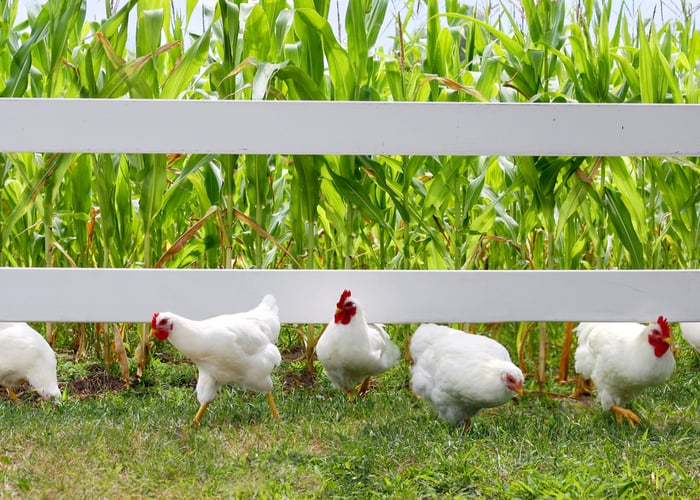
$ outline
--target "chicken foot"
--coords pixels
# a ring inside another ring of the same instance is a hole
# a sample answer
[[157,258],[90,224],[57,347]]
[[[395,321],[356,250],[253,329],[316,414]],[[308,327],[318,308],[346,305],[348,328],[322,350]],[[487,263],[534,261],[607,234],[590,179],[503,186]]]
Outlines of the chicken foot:
[[571,396],[571,398],[576,399],[584,395],[592,395],[594,387],[593,381],[589,379],[590,380],[585,380],[582,375],[578,375],[576,381],[576,385],[575,392]]
[[5,387],[9,396],[13,401],[17,401],[18,399],[18,397],[11,387]]
[[353,403],[354,401],[354,391],[355,390],[351,389],[345,392],[347,393],[350,403]]
[[641,419],[632,411],[628,409],[623,408],[617,405],[611,405],[610,411],[616,414],[617,419],[621,424],[623,416],[627,420],[633,429],[636,423],[641,425]]
[[275,418],[279,419],[279,414],[277,409],[271,392],[267,394],[267,396],[268,402],[270,406],[272,412]]
[[358,396],[362,396],[366,394],[368,392],[370,385],[370,377],[368,376],[363,380],[361,384],[357,386],[356,390],[358,394]]

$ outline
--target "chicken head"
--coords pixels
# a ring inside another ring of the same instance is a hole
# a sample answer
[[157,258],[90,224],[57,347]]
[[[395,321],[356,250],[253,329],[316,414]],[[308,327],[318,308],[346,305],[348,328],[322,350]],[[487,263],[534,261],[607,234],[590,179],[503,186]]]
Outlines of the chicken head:
[[341,295],[339,300],[336,305],[336,311],[334,317],[334,321],[336,324],[340,323],[347,326],[350,322],[357,312],[357,305],[353,300],[349,299],[351,295],[350,290],[344,290]]
[[673,348],[673,354],[676,355],[676,350],[675,345],[671,336],[670,329],[668,322],[663,316],[659,316],[656,324],[653,324],[648,334],[648,342],[654,349],[654,353],[656,357],[660,358],[671,348]]
[[158,313],[154,313],[151,323],[151,332],[157,338],[162,341],[167,339],[170,333],[173,329],[173,323],[171,319],[164,314]]

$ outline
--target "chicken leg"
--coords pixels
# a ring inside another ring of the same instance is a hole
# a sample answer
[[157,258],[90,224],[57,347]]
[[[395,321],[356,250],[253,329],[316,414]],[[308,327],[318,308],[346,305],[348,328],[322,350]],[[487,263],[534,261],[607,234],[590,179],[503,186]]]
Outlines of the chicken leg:
[[463,435],[467,434],[471,426],[471,420],[470,418],[466,418],[464,423],[464,427],[463,427],[461,435],[463,436]]
[[576,381],[576,385],[575,392],[571,396],[571,398],[576,399],[584,395],[592,395],[593,391],[593,381],[584,379],[582,375],[578,374]]
[[368,376],[363,380],[361,384],[357,386],[356,390],[358,394],[358,396],[362,396],[366,394],[368,392],[370,384],[370,377]]
[[7,391],[9,396],[13,401],[17,401],[18,397],[11,387],[5,387]]
[[617,419],[621,424],[623,416],[627,420],[633,429],[636,423],[641,425],[641,420],[635,413],[628,409],[623,408],[617,405],[611,405],[610,411],[616,414]]
[[272,412],[275,418],[279,419],[279,414],[277,409],[271,392],[267,394],[267,396],[268,402],[270,406]]
[[354,401],[354,391],[355,390],[351,389],[347,391],[346,390],[350,403],[353,403]]
[[206,403],[202,403],[194,419],[193,423],[198,425],[203,415],[210,403],[211,402],[204,402]]

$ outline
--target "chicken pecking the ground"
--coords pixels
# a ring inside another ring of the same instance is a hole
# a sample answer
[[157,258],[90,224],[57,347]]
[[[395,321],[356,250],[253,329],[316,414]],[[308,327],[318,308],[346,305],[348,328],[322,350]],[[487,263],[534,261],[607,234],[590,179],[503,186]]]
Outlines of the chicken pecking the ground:
[[57,364],[55,353],[42,335],[25,323],[0,323],[0,384],[7,389],[8,393],[13,400],[18,399],[12,388],[25,380],[47,401],[53,399],[60,402],[61,394],[57,382],[56,368]]
[[381,325],[371,325],[367,323],[362,306],[351,295],[350,290],[344,290],[337,303],[334,317],[320,337],[316,346],[316,354],[326,374],[335,387],[346,392],[350,401],[354,401],[355,389],[360,396],[367,392],[371,376],[379,375],[395,365],[400,355],[400,350],[391,340],[388,334]]
[[471,334],[444,326],[433,324],[422,324],[413,335],[410,344],[410,353],[413,360],[411,386],[414,393],[422,399],[430,403],[441,418],[454,425],[464,422],[464,432],[468,431],[471,424],[471,419],[480,409],[495,407],[505,403],[517,395],[522,395],[524,377],[522,371],[512,363],[508,352],[505,347],[487,336]]
[[[635,423],[641,423],[640,418],[625,406],[647,387],[660,385],[672,375],[676,364],[674,356],[676,349],[667,320],[660,315],[657,322],[646,325],[635,323],[580,323],[577,328],[578,347],[575,352],[575,369],[582,377],[583,381],[591,380],[597,390],[601,405],[607,411],[613,412],[620,423],[624,417],[633,428]],[[581,382],[575,395],[582,393]]]
[[188,319],[170,312],[154,313],[151,324],[151,333],[161,340],[169,340],[177,350],[189,358],[198,366],[199,374],[196,389],[200,407],[193,422],[198,424],[209,404],[213,401],[220,386],[228,384],[266,394],[273,416],[279,417],[272,394],[271,371],[281,363],[280,353],[276,345],[280,329],[278,307],[273,295],[266,295],[258,306],[246,312],[222,315],[199,321]]
[[696,322],[691,323],[680,323],[681,334],[686,341],[700,354],[700,323]]

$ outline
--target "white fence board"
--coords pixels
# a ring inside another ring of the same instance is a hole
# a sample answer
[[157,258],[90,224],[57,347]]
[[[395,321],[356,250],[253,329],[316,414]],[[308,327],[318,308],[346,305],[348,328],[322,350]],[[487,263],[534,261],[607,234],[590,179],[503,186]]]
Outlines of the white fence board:
[[[0,99],[0,152],[200,153],[536,155],[633,156],[700,156],[700,109],[699,105],[436,103],[114,100],[65,99]],[[326,323],[341,291],[347,287],[366,307],[369,321],[390,323],[447,322],[623,320],[650,321],[663,313],[672,321],[700,321],[700,271],[343,271],[78,269],[0,268],[0,321],[148,322],[153,312],[171,310],[196,318],[244,310],[254,306],[266,292],[277,296],[283,323]]]
[[700,156],[700,105],[462,103],[270,101],[98,100],[94,99],[0,99],[0,152],[83,152],[184,153],[381,154],[639,156]]
[[672,321],[700,321],[700,271],[313,271],[291,270],[186,270],[27,268],[1,268],[0,273],[0,321],[18,321],[95,322],[99,321],[148,322],[154,312],[169,310],[195,318],[245,310],[255,306],[266,292],[277,297],[282,323],[326,323],[331,318],[339,295],[346,287],[363,304],[369,321],[386,323],[453,322],[622,320],[651,321],[664,314]]

